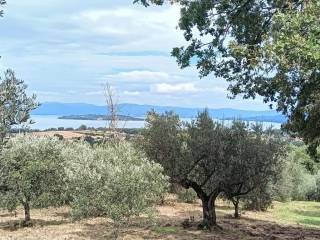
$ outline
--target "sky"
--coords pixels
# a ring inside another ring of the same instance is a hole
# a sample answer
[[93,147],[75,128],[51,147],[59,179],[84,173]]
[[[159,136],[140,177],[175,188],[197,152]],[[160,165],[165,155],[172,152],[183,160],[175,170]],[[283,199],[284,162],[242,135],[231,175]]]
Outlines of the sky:
[[173,47],[181,46],[185,43],[182,34],[177,28],[179,16],[179,8],[175,6],[155,7],[145,8],[141,6],[132,4],[133,0],[7,0],[8,4],[4,7],[5,15],[0,21],[0,30],[1,34],[0,43],[0,68],[1,72],[8,68],[13,69],[16,73],[17,77],[24,80],[28,85],[28,92],[36,94],[40,102],[80,102],[104,105],[103,85],[108,82],[116,92],[119,102],[173,106],[223,108],[232,108],[256,110],[265,110],[269,109],[261,100],[244,100],[239,97],[234,100],[227,99],[227,83],[222,79],[217,79],[212,75],[200,80],[197,70],[193,67],[181,70],[170,53]]

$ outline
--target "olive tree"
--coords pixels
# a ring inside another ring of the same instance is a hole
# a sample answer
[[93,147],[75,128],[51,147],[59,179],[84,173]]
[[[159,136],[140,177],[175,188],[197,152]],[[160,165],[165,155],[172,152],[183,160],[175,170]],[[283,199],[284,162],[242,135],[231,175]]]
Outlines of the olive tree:
[[61,152],[63,146],[59,140],[54,138],[49,138],[26,136],[18,136],[9,140],[0,157],[0,164],[2,167],[2,176],[0,180],[2,186],[5,186],[5,189],[1,189],[0,198],[1,205],[11,211],[16,209],[19,204],[23,206],[25,214],[24,224],[29,224],[31,219],[30,210],[33,207],[45,207],[57,205],[63,203],[65,191],[65,180],[64,163]]
[[0,148],[1,148],[12,126],[16,126],[20,124],[26,123],[30,123],[30,115],[31,111],[35,109],[38,105],[36,102],[36,95],[29,97],[26,92],[27,87],[22,80],[17,79],[14,72],[11,70],[7,70],[4,75],[4,78],[0,78]]
[[241,199],[248,199],[251,195],[251,199],[257,200],[252,202],[257,204],[255,208],[257,210],[264,210],[271,205],[271,197],[268,193],[269,186],[276,183],[279,179],[281,175],[281,170],[283,166],[283,158],[285,147],[278,136],[274,135],[268,130],[264,133],[261,123],[254,124],[250,127],[246,124],[242,122],[234,122],[230,129],[233,139],[230,145],[231,149],[235,149],[238,160],[232,163],[234,165],[236,173],[231,178],[240,180],[241,179],[245,179],[245,185],[240,187],[251,186],[252,188],[245,194],[238,194],[238,189],[230,189],[224,192],[234,205],[235,211],[234,217],[239,219],[239,203]]
[[168,184],[167,177],[163,175],[163,170],[160,165],[148,160],[144,154],[137,150],[129,143],[120,141],[111,143],[107,145],[101,145],[95,148],[85,143],[75,143],[66,148],[63,153],[67,161],[66,170],[69,181],[69,190],[71,194],[71,199],[72,215],[74,219],[101,216],[111,218],[117,226],[133,217],[143,213],[147,213],[151,210],[153,205],[160,199],[161,195],[165,190]]
[[230,198],[246,195],[255,189],[275,172],[279,162],[279,150],[281,145],[275,139],[264,137],[261,133],[254,131],[249,131],[249,127],[245,124],[240,122],[233,123],[231,127],[227,127],[222,124],[213,121],[206,110],[198,115],[197,119],[184,127],[177,116],[173,113],[168,113],[161,115],[154,112],[150,112],[147,118],[147,124],[143,134],[144,140],[143,147],[150,158],[159,163],[164,167],[165,173],[169,175],[173,183],[177,183],[188,189],[191,188],[195,191],[202,202],[203,212],[203,227],[210,228],[217,226],[215,208],[215,202],[218,196],[222,193]]
[[[38,106],[35,95],[31,96],[32,97],[27,96],[26,91],[27,86],[25,85],[23,81],[16,78],[14,72],[11,70],[7,70],[4,75],[4,78],[0,78],[0,152],[8,139],[8,135],[13,126],[18,126],[18,125],[31,123],[30,119],[30,112]],[[7,188],[7,186],[3,185],[4,182],[2,178],[4,174],[3,167],[0,162],[0,191],[5,191]],[[0,0],[0,6],[5,2]]]

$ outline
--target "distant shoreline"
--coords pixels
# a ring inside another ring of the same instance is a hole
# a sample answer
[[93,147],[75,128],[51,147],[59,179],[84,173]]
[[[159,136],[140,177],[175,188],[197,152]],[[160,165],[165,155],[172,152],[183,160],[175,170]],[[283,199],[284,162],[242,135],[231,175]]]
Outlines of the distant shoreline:
[[[58,117],[58,119],[75,120],[99,120],[106,121],[111,120],[111,117],[109,116],[94,114],[86,114],[84,115],[69,115]],[[124,115],[117,115],[117,120],[122,121],[144,121],[144,119],[142,118],[133,117]]]

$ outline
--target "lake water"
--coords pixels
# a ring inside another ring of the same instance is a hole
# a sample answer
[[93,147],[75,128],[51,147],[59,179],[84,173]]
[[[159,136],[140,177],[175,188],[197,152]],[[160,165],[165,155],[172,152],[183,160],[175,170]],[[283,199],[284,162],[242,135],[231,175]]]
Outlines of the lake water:
[[[93,128],[105,127],[107,126],[107,122],[102,120],[78,120],[62,119],[58,119],[59,116],[53,115],[49,115],[45,116],[41,115],[34,115],[30,118],[36,123],[30,126],[32,130],[33,129],[45,130],[45,129],[62,127],[67,128],[77,128],[82,125],[86,125],[88,127],[95,127]],[[119,121],[119,127],[122,128],[143,128],[146,122],[142,121]],[[279,129],[282,125],[277,123],[264,122],[262,127],[266,128],[272,125],[275,129]],[[228,124],[232,121],[225,120],[224,123]],[[181,120],[187,121],[191,121],[191,119],[183,119]]]

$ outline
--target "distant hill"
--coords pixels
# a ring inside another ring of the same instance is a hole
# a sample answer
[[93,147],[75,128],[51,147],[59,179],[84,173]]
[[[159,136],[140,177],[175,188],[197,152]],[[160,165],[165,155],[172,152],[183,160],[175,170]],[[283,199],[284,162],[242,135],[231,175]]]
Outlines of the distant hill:
[[40,107],[39,107],[32,112],[32,114],[37,115],[75,115],[96,114],[102,114],[100,115],[106,114],[107,109],[103,106],[98,106],[90,104],[82,103],[68,103],[48,102],[44,102],[46,103],[41,103]]
[[[81,103],[66,103],[50,102],[46,102],[41,104],[41,105],[38,109],[34,110],[32,114],[37,115],[57,115],[61,116],[78,115],[87,115],[91,114],[100,115],[107,115],[107,108],[104,106],[99,106],[91,104]],[[247,121],[266,121],[271,122],[282,123],[286,121],[285,117],[275,111],[256,111],[242,110],[227,108],[223,108],[219,109],[209,109],[209,112],[212,117],[218,119],[239,119]],[[136,104],[131,104],[126,103],[118,105],[120,115],[137,118],[142,118],[146,116],[147,112],[153,109],[157,112],[162,113],[169,111],[173,111],[178,114],[182,118],[192,118],[196,117],[198,112],[204,109],[200,108],[189,108],[169,106],[140,105]]]
[[[63,119],[80,120],[111,120],[111,118],[110,116],[94,114],[87,114],[83,115],[70,115],[58,117],[58,119]],[[122,121],[144,121],[144,119],[142,118],[130,117],[132,116],[117,115],[117,120]]]

